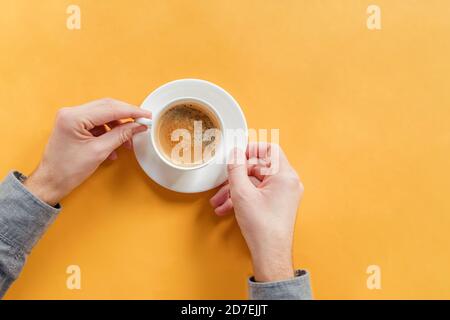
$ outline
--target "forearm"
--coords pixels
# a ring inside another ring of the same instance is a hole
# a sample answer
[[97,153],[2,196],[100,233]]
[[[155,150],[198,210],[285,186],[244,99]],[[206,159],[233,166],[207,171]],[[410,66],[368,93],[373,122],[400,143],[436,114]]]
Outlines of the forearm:
[[52,207],[42,201],[30,192],[22,183],[26,178],[19,173],[15,172],[8,175],[0,185],[0,298],[4,295],[11,284],[18,276],[22,269],[28,254],[54,219],[60,210],[59,206]]
[[249,289],[249,298],[259,300],[311,300],[312,296],[309,273],[304,270],[295,270],[294,267],[292,253],[292,238],[285,235],[282,237],[276,237],[272,234],[270,241],[253,241],[249,247],[251,253],[254,276],[250,278],[248,283]]

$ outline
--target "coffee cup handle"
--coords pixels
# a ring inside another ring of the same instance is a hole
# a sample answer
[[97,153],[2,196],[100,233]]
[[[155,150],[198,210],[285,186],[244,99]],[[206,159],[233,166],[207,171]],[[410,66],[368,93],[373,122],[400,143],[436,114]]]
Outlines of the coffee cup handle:
[[136,121],[135,122],[146,126],[150,129],[152,126],[152,121],[151,119],[143,118],[138,118],[134,120]]

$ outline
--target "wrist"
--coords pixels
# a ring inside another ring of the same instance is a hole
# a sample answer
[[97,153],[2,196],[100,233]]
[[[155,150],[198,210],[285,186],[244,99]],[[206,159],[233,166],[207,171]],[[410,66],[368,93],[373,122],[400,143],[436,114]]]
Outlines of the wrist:
[[43,165],[39,165],[37,169],[23,182],[24,186],[34,195],[44,202],[51,206],[55,206],[62,198],[60,184],[56,178],[56,176],[52,174],[50,170],[47,170]]
[[252,254],[252,261],[253,265],[254,277],[255,281],[260,282],[268,282],[279,281],[293,278],[295,275],[295,271],[293,265],[291,252],[281,252],[279,251],[272,254]]

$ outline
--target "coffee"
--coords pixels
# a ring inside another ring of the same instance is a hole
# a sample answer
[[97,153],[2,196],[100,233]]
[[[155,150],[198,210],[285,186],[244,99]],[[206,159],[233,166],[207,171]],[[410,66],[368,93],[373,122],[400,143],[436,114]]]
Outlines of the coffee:
[[167,109],[159,118],[156,129],[156,141],[160,150],[168,160],[177,165],[190,167],[199,165],[207,161],[214,155],[220,139],[220,124],[215,114],[206,107],[198,103],[190,102],[186,103],[179,103]]

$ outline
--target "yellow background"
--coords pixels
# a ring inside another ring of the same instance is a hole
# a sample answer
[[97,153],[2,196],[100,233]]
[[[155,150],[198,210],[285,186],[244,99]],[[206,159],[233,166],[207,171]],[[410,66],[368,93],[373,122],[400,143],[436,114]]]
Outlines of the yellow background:
[[[449,196],[450,184],[450,2],[446,0],[304,1],[193,0],[189,1],[120,1],[104,0],[56,1],[1,0],[0,7],[0,130],[2,145],[0,162],[1,176],[13,168],[29,174],[39,160],[58,108],[109,96],[139,105],[153,89],[171,80],[189,77],[209,80],[228,90],[241,104],[251,128],[280,128],[282,146],[303,180],[306,190],[299,214],[295,240],[295,266],[310,269],[315,298],[450,298],[450,201]],[[63,212],[30,256],[22,275],[7,294],[8,299],[29,298],[246,298],[246,278],[251,272],[249,255],[233,216],[222,218],[215,217],[207,201],[214,191],[192,195],[177,194],[159,187],[143,173],[131,152],[121,149],[118,161],[106,164],[90,179],[63,201]],[[73,2],[81,7],[82,30],[72,32],[66,28],[66,7]],[[382,8],[382,31],[371,31],[366,28],[367,6],[374,3]],[[82,273],[82,290],[66,289],[66,267],[72,264],[80,265]],[[382,290],[368,290],[366,268],[371,264],[380,265],[382,273]]]

